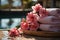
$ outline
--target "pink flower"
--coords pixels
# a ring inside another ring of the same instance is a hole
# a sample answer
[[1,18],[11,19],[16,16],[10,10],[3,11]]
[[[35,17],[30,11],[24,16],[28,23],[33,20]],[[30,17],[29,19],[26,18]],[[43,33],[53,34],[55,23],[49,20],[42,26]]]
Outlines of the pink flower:
[[18,36],[19,36],[19,32],[18,32],[17,28],[12,28],[9,32],[9,36],[13,37]]
[[21,35],[23,32],[22,28],[19,28],[18,30]]
[[26,22],[21,22],[21,26],[22,30],[28,30],[29,26],[28,28],[28,23]]
[[39,29],[39,24],[36,22],[32,22],[30,26],[30,30],[35,31],[37,31],[38,27]]
[[32,6],[33,11],[36,12],[34,11],[38,12],[40,8],[41,8],[43,7],[39,4],[34,5],[36,6]]
[[39,13],[40,17],[44,17],[48,15],[48,11],[44,8],[41,8],[39,11]]
[[29,15],[26,16],[26,22],[28,23],[32,23],[30,22],[36,21],[37,22],[39,18],[39,16],[35,13],[31,12],[27,14]]

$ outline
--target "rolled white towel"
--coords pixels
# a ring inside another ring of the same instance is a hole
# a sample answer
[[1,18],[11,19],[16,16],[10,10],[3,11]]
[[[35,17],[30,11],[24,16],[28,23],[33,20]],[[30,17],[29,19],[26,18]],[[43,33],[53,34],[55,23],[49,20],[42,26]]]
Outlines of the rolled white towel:
[[60,18],[60,9],[57,9],[53,10],[48,10],[49,12],[50,17],[51,16],[55,16]]
[[47,16],[42,18],[41,19],[40,17],[39,22],[44,23],[53,23],[60,22],[60,18],[58,18],[54,16]]
[[49,31],[60,32],[60,25],[52,25],[44,24],[40,24],[40,29],[44,31]]

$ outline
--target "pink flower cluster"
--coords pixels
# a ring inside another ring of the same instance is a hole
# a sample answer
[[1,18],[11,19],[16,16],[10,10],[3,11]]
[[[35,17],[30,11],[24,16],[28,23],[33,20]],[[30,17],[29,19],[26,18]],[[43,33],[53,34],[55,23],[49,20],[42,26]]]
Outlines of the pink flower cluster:
[[39,16],[35,13],[31,12],[27,14],[29,15],[26,16],[26,21],[29,25],[29,29],[32,30],[37,30],[39,26],[39,25],[37,21]]
[[[40,23],[36,22],[40,20],[40,17],[43,17],[47,15],[48,13],[45,8],[44,8],[39,4],[34,5],[36,6],[32,6],[33,11],[27,14],[26,18],[26,22],[23,22],[22,20],[21,24],[21,28],[25,30],[25,29],[28,30],[28,29],[31,30],[35,31],[39,28],[39,24]],[[38,14],[39,14],[39,15],[38,16]]]
[[[14,36],[19,36],[19,32],[22,32],[22,30],[28,30],[37,31],[37,30],[39,27],[40,26],[38,22],[40,19],[40,17],[46,17],[44,16],[48,15],[48,13],[45,8],[44,8],[39,4],[34,5],[36,6],[32,6],[33,11],[27,14],[26,19],[26,20],[23,18],[20,25],[21,25],[19,29],[18,30],[15,28],[11,29],[9,33],[9,35],[13,37]],[[21,29],[20,30],[20,28],[21,28]]]
[[9,35],[10,36],[12,37],[19,36],[19,32],[18,32],[17,28],[12,28],[11,30],[10,28]]
[[32,6],[33,12],[34,13],[38,12],[38,13],[40,17],[44,17],[44,16],[48,15],[48,13],[45,8],[44,8],[39,4],[34,5],[36,6]]
[[8,34],[10,37],[14,37],[18,36],[23,33],[22,29],[21,28],[17,29],[18,28],[14,28],[10,29],[10,30]]

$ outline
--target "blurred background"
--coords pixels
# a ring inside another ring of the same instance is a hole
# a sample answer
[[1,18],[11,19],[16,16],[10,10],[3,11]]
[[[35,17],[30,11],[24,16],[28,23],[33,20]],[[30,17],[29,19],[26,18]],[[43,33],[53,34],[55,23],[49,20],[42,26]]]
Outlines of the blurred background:
[[[34,4],[40,3],[43,7],[48,8],[60,8],[60,0],[1,0],[0,10],[2,11],[0,14],[0,29],[4,29],[13,28],[17,26],[18,25],[20,25],[21,19],[22,18],[24,17],[24,19],[26,15],[30,10],[31,12],[30,8],[31,10],[31,6],[36,5]],[[7,11],[9,12],[6,12]]]
[[35,3],[40,3],[43,7],[50,8],[60,8],[60,0],[1,0],[1,3],[0,8],[3,9],[27,9],[32,7],[30,6],[37,4]]

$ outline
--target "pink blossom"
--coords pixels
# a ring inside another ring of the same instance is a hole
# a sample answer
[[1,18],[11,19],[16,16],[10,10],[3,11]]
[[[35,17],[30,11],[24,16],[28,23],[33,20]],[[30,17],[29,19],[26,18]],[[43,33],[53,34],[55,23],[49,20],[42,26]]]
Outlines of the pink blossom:
[[33,11],[34,11],[38,12],[40,8],[41,8],[43,7],[39,4],[34,5],[36,6],[32,6]]

